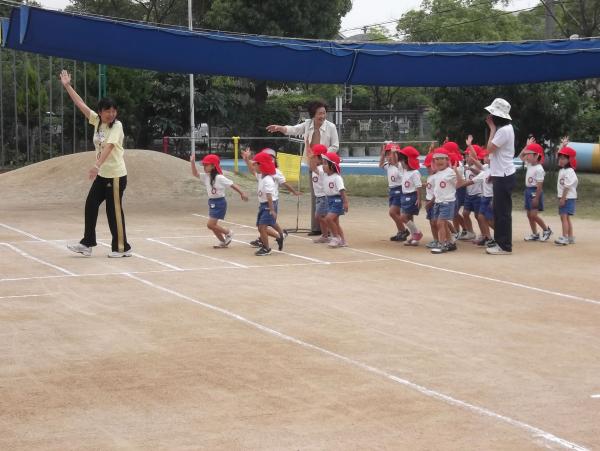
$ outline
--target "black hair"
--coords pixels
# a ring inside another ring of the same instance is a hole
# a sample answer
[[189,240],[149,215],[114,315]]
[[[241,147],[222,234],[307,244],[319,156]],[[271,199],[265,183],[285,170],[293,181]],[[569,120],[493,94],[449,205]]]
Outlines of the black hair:
[[[569,168],[571,168],[570,159],[570,157],[568,155],[564,154],[558,154],[558,158],[563,157],[567,159],[568,161],[568,163],[563,167],[564,169]],[[560,169],[560,166],[559,167]]]
[[493,123],[495,124],[497,128],[500,128],[505,126],[511,124],[512,121],[509,119],[498,117],[500,116],[491,115]]
[[218,173],[217,169],[214,166],[210,173],[210,180],[211,186],[215,187],[214,186],[215,180]]
[[[97,106],[97,112],[100,113],[105,110],[112,108],[116,110],[118,110],[116,102],[111,98],[107,97],[106,97],[99,99]],[[116,117],[112,122],[107,125],[111,129],[114,124],[116,120]],[[98,126],[99,127],[100,123]]]
[[327,162],[329,169],[336,173],[339,173],[336,166],[333,162],[329,160],[324,160],[327,161]]
[[314,118],[318,109],[322,107],[327,111],[328,110],[328,106],[324,101],[320,100],[316,101],[314,101],[309,103],[307,107],[307,108],[310,118]]
[[408,158],[405,154],[399,153],[398,152],[398,157],[399,161],[400,161],[408,165]]

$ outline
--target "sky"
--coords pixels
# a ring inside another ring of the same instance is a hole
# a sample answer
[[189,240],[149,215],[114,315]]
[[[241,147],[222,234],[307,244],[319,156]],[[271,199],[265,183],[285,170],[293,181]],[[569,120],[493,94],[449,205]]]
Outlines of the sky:
[[[345,36],[361,33],[360,27],[400,18],[405,12],[419,7],[421,0],[353,0],[353,8],[342,20],[341,28]],[[512,0],[506,10],[516,10],[531,7],[539,3],[539,0]],[[62,9],[69,4],[68,0],[38,0],[43,6],[54,9]],[[360,28],[356,30],[348,30],[356,27]],[[388,27],[393,28],[393,24]]]

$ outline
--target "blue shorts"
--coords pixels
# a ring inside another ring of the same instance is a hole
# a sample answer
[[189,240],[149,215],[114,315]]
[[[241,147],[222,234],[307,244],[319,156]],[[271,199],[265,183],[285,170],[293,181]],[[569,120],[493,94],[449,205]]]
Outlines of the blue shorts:
[[[256,225],[269,225],[271,226],[276,224],[276,219],[270,214],[268,202],[264,202],[260,203],[258,212]],[[278,212],[278,201],[273,201],[273,206],[276,213]]]
[[227,203],[225,197],[210,199],[208,199],[209,213],[209,217],[213,219],[220,219],[220,220],[224,219],[226,214],[227,208]]
[[319,196],[321,197],[316,197],[315,206],[315,212],[317,216],[325,216],[327,215],[328,207],[327,197],[325,196]]
[[[532,202],[536,195],[537,187],[527,187],[524,192],[524,208],[528,211],[533,210]],[[538,201],[538,206],[537,211],[544,211],[544,196],[542,191]]]
[[464,209],[463,211],[467,210],[475,213],[476,215],[479,211],[481,199],[481,195],[467,195],[465,199],[464,205]]
[[402,194],[401,209],[402,214],[416,215],[420,214],[419,213],[419,208],[416,204],[417,200],[417,192],[408,193]]
[[568,215],[570,216],[575,215],[576,205],[576,199],[566,199],[566,201],[564,207],[559,207],[559,215]]
[[433,218],[435,219],[448,220],[452,220],[455,215],[455,209],[456,201],[450,201],[452,202],[435,203],[433,213]]
[[339,216],[344,214],[343,201],[341,196],[337,195],[335,196],[327,196],[327,200],[328,204],[327,212],[335,214]]
[[480,202],[480,207],[478,213],[482,215],[488,220],[493,220],[494,218],[492,203],[493,197],[486,197],[482,196]]
[[426,215],[427,213],[426,219],[431,221],[432,220],[434,219],[433,212],[434,214],[434,206],[431,207],[426,209]]
[[458,209],[464,205],[466,197],[466,186],[457,189],[456,192],[456,209],[458,212]]
[[397,187],[389,188],[389,207],[394,206],[401,207],[402,193],[402,188],[403,187],[399,186]]

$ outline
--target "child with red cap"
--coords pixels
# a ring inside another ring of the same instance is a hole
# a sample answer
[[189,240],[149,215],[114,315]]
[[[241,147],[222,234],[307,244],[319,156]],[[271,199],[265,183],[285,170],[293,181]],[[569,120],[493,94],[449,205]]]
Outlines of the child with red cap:
[[402,182],[402,177],[403,169],[399,164],[397,151],[399,147],[395,142],[385,142],[382,146],[380,157],[379,167],[385,170],[387,175],[389,191],[389,215],[394,222],[397,228],[397,233],[389,238],[392,241],[405,241],[410,234],[406,229],[402,221],[401,216]]
[[325,173],[323,184],[328,203],[328,212],[326,218],[332,237],[328,245],[333,248],[347,246],[343,230],[339,223],[339,217],[348,211],[348,201],[343,180],[340,174],[340,157],[336,154],[332,152],[327,152],[322,155],[324,162],[323,168]]
[[204,173],[200,174],[197,169],[195,161],[195,152],[192,152],[190,157],[191,169],[193,175],[201,179],[204,183],[207,191],[209,210],[207,228],[212,231],[219,241],[215,248],[226,248],[231,243],[233,235],[232,231],[219,225],[218,221],[224,219],[227,211],[227,202],[225,196],[225,191],[228,186],[240,194],[242,200],[248,201],[248,198],[238,185],[231,180],[224,176],[220,164],[220,160],[218,156],[214,154],[206,155],[201,162],[204,169]]
[[[491,230],[494,226],[494,218],[492,205],[493,201],[493,183],[491,177],[491,171],[489,167],[489,154],[486,149],[475,145],[468,145],[468,151],[472,168],[479,172],[475,176],[471,182],[481,184],[482,192],[477,213],[477,219],[481,232],[481,236],[472,242],[479,246],[487,246],[491,247],[496,246],[496,242],[492,239]],[[473,137],[470,134],[468,139]]]
[[577,166],[576,151],[572,148],[568,146],[569,142],[568,137],[564,137],[561,143],[561,148],[558,152],[558,164],[560,168],[558,176],[557,189],[559,201],[559,211],[562,227],[562,236],[555,240],[556,245],[561,245],[574,244],[573,227],[571,218],[575,213],[577,194],[578,179],[575,170]]
[[401,219],[411,233],[410,237],[404,244],[408,246],[418,246],[419,242],[423,236],[422,232],[417,228],[413,221],[414,216],[418,215],[421,207],[421,197],[419,188],[422,186],[420,171],[419,153],[413,146],[408,146],[398,151],[398,157],[403,169],[402,178]]
[[[523,161],[527,170],[525,181],[526,186],[524,191],[525,207],[532,233],[524,238],[527,241],[547,241],[552,234],[551,230],[539,215],[539,212],[544,211],[544,201],[543,184],[545,173],[543,168],[544,156],[544,151],[541,145],[537,144],[534,137],[529,137],[526,145],[519,154],[519,158]],[[537,224],[542,228],[542,235],[541,238],[537,230]]]
[[[462,215],[460,214],[460,210],[464,205],[466,194],[466,187],[459,187],[456,192],[456,199],[455,206],[456,212],[452,222],[455,233],[454,238],[464,240],[475,234],[471,230],[469,235],[469,232],[466,228]],[[456,166],[463,178],[465,177],[465,170],[463,162],[464,159],[460,151],[459,145],[453,141],[449,141],[447,137],[446,140],[443,144],[442,147],[448,150],[451,163]]]
[[314,243],[329,243],[330,239],[328,225],[326,218],[328,210],[327,197],[324,189],[323,182],[325,175],[323,167],[323,160],[322,156],[327,152],[327,146],[320,144],[314,144],[308,155],[308,161],[311,172],[311,179],[316,201],[315,204],[315,218],[319,223],[321,232],[321,236],[313,240]]
[[427,168],[428,174],[426,181],[426,204],[425,206],[427,215],[426,218],[429,221],[433,239],[432,241],[426,244],[426,248],[432,249],[439,246],[437,227],[436,221],[433,216],[434,202],[434,190],[436,170],[435,166],[433,163],[433,155],[434,145],[432,142],[429,153],[425,156],[424,165]]
[[[480,207],[483,188],[481,179],[475,180],[476,175],[481,171],[475,161],[477,158],[477,151],[481,152],[481,148],[477,145],[472,145],[473,135],[468,135],[466,142],[467,148],[465,151],[465,157],[467,164],[465,167],[464,177],[467,182],[466,191],[462,215],[466,231],[466,233],[461,234],[460,240],[467,240],[478,241],[470,216],[473,211],[481,232],[480,239],[483,234],[479,220],[478,214]],[[474,156],[469,153],[472,148],[474,152]]]

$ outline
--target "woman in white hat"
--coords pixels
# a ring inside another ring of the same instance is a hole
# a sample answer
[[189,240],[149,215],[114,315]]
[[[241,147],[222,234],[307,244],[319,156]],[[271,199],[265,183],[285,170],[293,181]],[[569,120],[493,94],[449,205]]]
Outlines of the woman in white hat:
[[512,191],[515,186],[515,167],[513,161],[515,153],[515,138],[510,113],[511,105],[505,100],[497,97],[491,104],[485,108],[490,114],[485,120],[490,130],[490,134],[487,145],[490,161],[490,170],[493,181],[493,208],[495,224],[494,235],[494,243],[486,249],[487,253],[493,255],[509,255],[512,251]]

